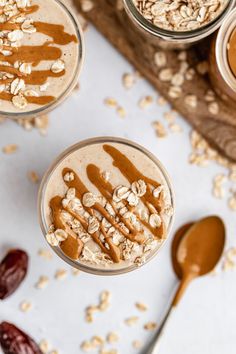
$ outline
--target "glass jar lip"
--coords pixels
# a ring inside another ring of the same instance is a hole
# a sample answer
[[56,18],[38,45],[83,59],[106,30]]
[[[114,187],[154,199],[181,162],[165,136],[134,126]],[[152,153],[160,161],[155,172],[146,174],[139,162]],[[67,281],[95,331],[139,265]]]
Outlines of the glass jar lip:
[[230,13],[225,19],[217,35],[216,39],[215,50],[216,62],[219,70],[223,78],[226,83],[232,90],[236,92],[236,79],[231,70],[229,64],[227,56],[227,46],[229,38],[236,27],[236,7],[235,9],[230,12]]
[[215,19],[203,26],[193,30],[185,31],[174,31],[163,29],[154,25],[149,21],[142,16],[136,7],[132,0],[123,0],[126,9],[136,23],[137,23],[145,30],[152,34],[163,38],[164,39],[172,41],[180,40],[182,41],[191,42],[191,40],[197,37],[201,36],[201,39],[205,37],[210,34],[219,27],[223,19],[234,6],[236,0],[229,0],[224,9]]
[[76,35],[78,39],[78,45],[79,49],[78,58],[76,69],[76,71],[71,81],[66,90],[62,92],[60,96],[59,96],[53,101],[49,104],[27,112],[12,112],[0,111],[0,116],[13,119],[19,119],[17,118],[25,119],[34,118],[34,117],[49,113],[51,111],[66,99],[66,98],[78,82],[78,78],[82,68],[84,60],[84,40],[83,31],[81,26],[79,22],[73,13],[68,6],[63,3],[62,0],[53,0],[56,2],[63,8],[70,18],[75,28]]
[[49,245],[58,256],[71,266],[87,273],[98,275],[115,275],[124,274],[140,268],[154,258],[163,246],[166,241],[167,240],[173,226],[175,210],[175,197],[170,178],[165,168],[156,156],[140,145],[130,140],[118,137],[104,136],[102,137],[96,137],[83,140],[69,147],[56,158],[45,173],[40,185],[38,196],[38,214],[40,227],[45,239],[48,230],[44,212],[44,198],[48,183],[52,175],[58,166],[63,160],[67,156],[77,150],[88,145],[91,145],[101,143],[108,143],[106,142],[124,144],[132,147],[143,153],[153,161],[159,169],[168,187],[170,195],[170,200],[174,211],[169,220],[167,228],[166,237],[161,244],[148,258],[143,265],[139,266],[133,265],[127,267],[115,269],[107,269],[105,268],[101,269],[78,262],[71,259],[64,254],[59,247],[54,247]]

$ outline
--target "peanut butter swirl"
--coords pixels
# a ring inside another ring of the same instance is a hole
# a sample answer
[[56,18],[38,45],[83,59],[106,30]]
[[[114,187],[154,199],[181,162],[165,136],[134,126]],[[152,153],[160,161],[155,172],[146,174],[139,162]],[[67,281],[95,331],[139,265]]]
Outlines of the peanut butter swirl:
[[[94,164],[88,164],[86,168],[86,174],[89,180],[99,193],[96,197],[87,187],[73,169],[67,167],[62,170],[62,177],[68,189],[65,197],[55,196],[50,200],[50,204],[53,227],[53,231],[49,233],[47,239],[51,239],[58,232],[63,234],[63,239],[60,238],[60,246],[63,252],[69,257],[73,259],[78,259],[82,255],[85,245],[83,240],[84,234],[88,235],[100,249],[112,262],[117,263],[124,260],[125,248],[127,245],[136,245],[137,248],[146,249],[151,242],[159,242],[166,237],[166,227],[162,216],[165,206],[165,200],[160,183],[143,175],[131,161],[113,145],[103,144],[104,153],[109,154],[112,158],[113,164],[126,179],[129,183],[131,187],[121,186],[114,186],[104,176],[100,168]],[[141,217],[137,206],[139,205],[146,212],[147,217]],[[160,193],[157,195],[153,192],[160,188]],[[83,237],[80,238],[81,233]]]
[[[76,35],[67,33],[63,25],[37,21],[34,22],[26,16],[40,11],[40,5],[27,6],[23,8],[17,6],[17,1],[11,13],[7,5],[0,8],[0,13],[6,17],[4,22],[0,24],[0,31],[4,34],[0,47],[0,85],[4,85],[4,89],[0,90],[0,100],[11,101],[18,109],[24,109],[27,103],[39,105],[46,105],[52,102],[57,98],[53,95],[43,95],[33,90],[31,86],[44,85],[49,77],[56,78],[64,76],[66,72],[64,61],[62,60],[63,52],[57,45],[62,46],[78,42]],[[35,33],[41,33],[49,38],[46,42],[41,45],[20,45],[21,40],[26,35],[34,36]],[[45,70],[33,69],[44,61],[49,62],[55,62],[51,69]],[[26,85],[30,85],[30,89],[26,90]],[[13,98],[17,95],[17,99]]]

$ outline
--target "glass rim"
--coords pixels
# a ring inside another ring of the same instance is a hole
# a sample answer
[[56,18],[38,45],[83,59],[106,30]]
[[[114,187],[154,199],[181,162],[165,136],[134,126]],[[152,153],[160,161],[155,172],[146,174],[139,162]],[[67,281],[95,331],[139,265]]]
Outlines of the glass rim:
[[[173,226],[175,211],[175,196],[170,178],[165,168],[157,157],[145,148],[137,143],[124,138],[107,136],[103,136],[101,137],[97,137],[86,139],[72,145],[65,150],[54,160],[45,173],[42,180],[39,188],[37,205],[39,222],[41,230],[47,243],[59,257],[71,266],[84,272],[96,275],[104,275],[102,276],[124,274],[139,269],[154,258],[167,240]],[[48,183],[52,175],[58,166],[63,160],[67,156],[75,151],[88,145],[91,145],[99,143],[106,143],[108,142],[118,143],[126,145],[136,149],[144,154],[153,161],[160,171],[168,187],[172,206],[174,211],[169,220],[166,232],[166,237],[155,251],[151,253],[147,260],[140,267],[134,264],[123,268],[113,269],[106,268],[100,269],[72,259],[65,255],[59,246],[51,246],[46,240],[46,235],[48,231],[48,226],[45,219],[44,206],[44,198]]]
[[127,12],[131,15],[133,20],[143,29],[155,36],[158,36],[166,40],[173,41],[191,42],[192,38],[197,40],[199,36],[201,40],[210,34],[219,27],[222,21],[229,11],[231,11],[235,4],[235,0],[229,0],[222,12],[214,19],[210,22],[205,25],[193,30],[183,31],[175,31],[164,29],[160,27],[156,26],[146,19],[144,17],[138,10],[134,4],[132,0],[123,0]]
[[22,119],[33,118],[45,114],[49,113],[51,111],[66,99],[77,83],[78,79],[84,60],[84,37],[82,28],[78,20],[68,6],[63,3],[62,0],[52,0],[60,5],[70,18],[75,29],[75,32],[78,39],[78,57],[75,74],[73,76],[71,81],[66,88],[55,100],[48,104],[30,111],[22,112],[12,112],[0,111],[0,117],[4,117],[12,119],[16,119],[20,118]]
[[224,21],[217,35],[216,39],[215,50],[216,62],[223,79],[228,86],[235,92],[236,92],[236,79],[230,67],[227,55],[227,47],[228,41],[232,33],[236,27],[236,20],[235,16],[236,12],[236,7],[227,17]]

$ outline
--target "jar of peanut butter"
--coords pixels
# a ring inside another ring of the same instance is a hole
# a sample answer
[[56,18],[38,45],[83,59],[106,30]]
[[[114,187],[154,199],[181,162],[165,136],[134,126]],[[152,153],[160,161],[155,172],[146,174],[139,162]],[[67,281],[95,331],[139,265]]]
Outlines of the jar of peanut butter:
[[232,104],[236,105],[236,8],[226,17],[220,29],[215,37],[212,41],[210,56],[210,78],[213,86],[216,92],[225,100]]

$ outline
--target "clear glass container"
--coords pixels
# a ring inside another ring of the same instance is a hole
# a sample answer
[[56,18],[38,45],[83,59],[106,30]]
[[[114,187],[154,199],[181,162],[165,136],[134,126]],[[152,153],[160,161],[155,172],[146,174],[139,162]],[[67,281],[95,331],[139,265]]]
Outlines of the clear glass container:
[[207,24],[203,26],[193,30],[185,31],[173,31],[160,28],[156,26],[146,19],[144,17],[138,10],[134,4],[133,0],[123,0],[126,11],[132,21],[139,30],[146,36],[148,40],[157,45],[165,49],[183,49],[188,47],[194,44],[207,37],[214,32],[219,28],[222,22],[229,12],[234,8],[235,4],[235,0],[229,0],[224,10],[213,20]]
[[227,54],[227,48],[231,35],[236,28],[236,9],[234,9],[225,19],[222,25],[217,34],[212,41],[210,55],[210,59],[209,72],[212,85],[214,89],[223,100],[228,101],[232,104],[236,105],[236,78],[233,74],[229,65]]
[[78,52],[77,63],[74,74],[71,79],[68,86],[66,88],[55,100],[50,103],[26,112],[22,111],[16,112],[9,112],[1,110],[1,105],[0,108],[0,117],[8,118],[13,119],[29,119],[43,115],[47,114],[55,108],[65,100],[71,93],[75,87],[78,83],[78,79],[82,66],[84,58],[84,46],[83,31],[77,19],[69,9],[62,1],[58,0],[52,0],[56,2],[58,6],[60,6],[70,20],[72,25],[74,28],[74,34],[76,35],[78,42],[74,45],[78,45]]
[[[170,179],[165,169],[159,160],[150,152],[141,146],[131,141],[125,139],[113,137],[98,137],[82,141],[70,147],[65,151],[54,161],[45,174],[41,183],[38,198],[38,205],[39,221],[44,237],[47,235],[49,226],[45,210],[46,193],[48,185],[53,175],[63,160],[76,151],[89,145],[109,143],[118,143],[137,150],[148,157],[154,164],[157,168],[158,172],[168,189],[170,201],[170,203],[175,211],[174,194]],[[56,253],[62,259],[73,267],[88,273],[99,275],[116,275],[129,272],[139,268],[137,265],[133,264],[123,268],[118,268],[116,269],[107,267],[107,268],[88,265],[78,260],[74,260],[65,255],[59,246],[54,247],[50,246]],[[166,227],[166,238],[161,243],[158,248],[152,251],[145,262],[146,263],[156,256],[162,246],[170,233],[174,218],[174,213],[169,218]]]

